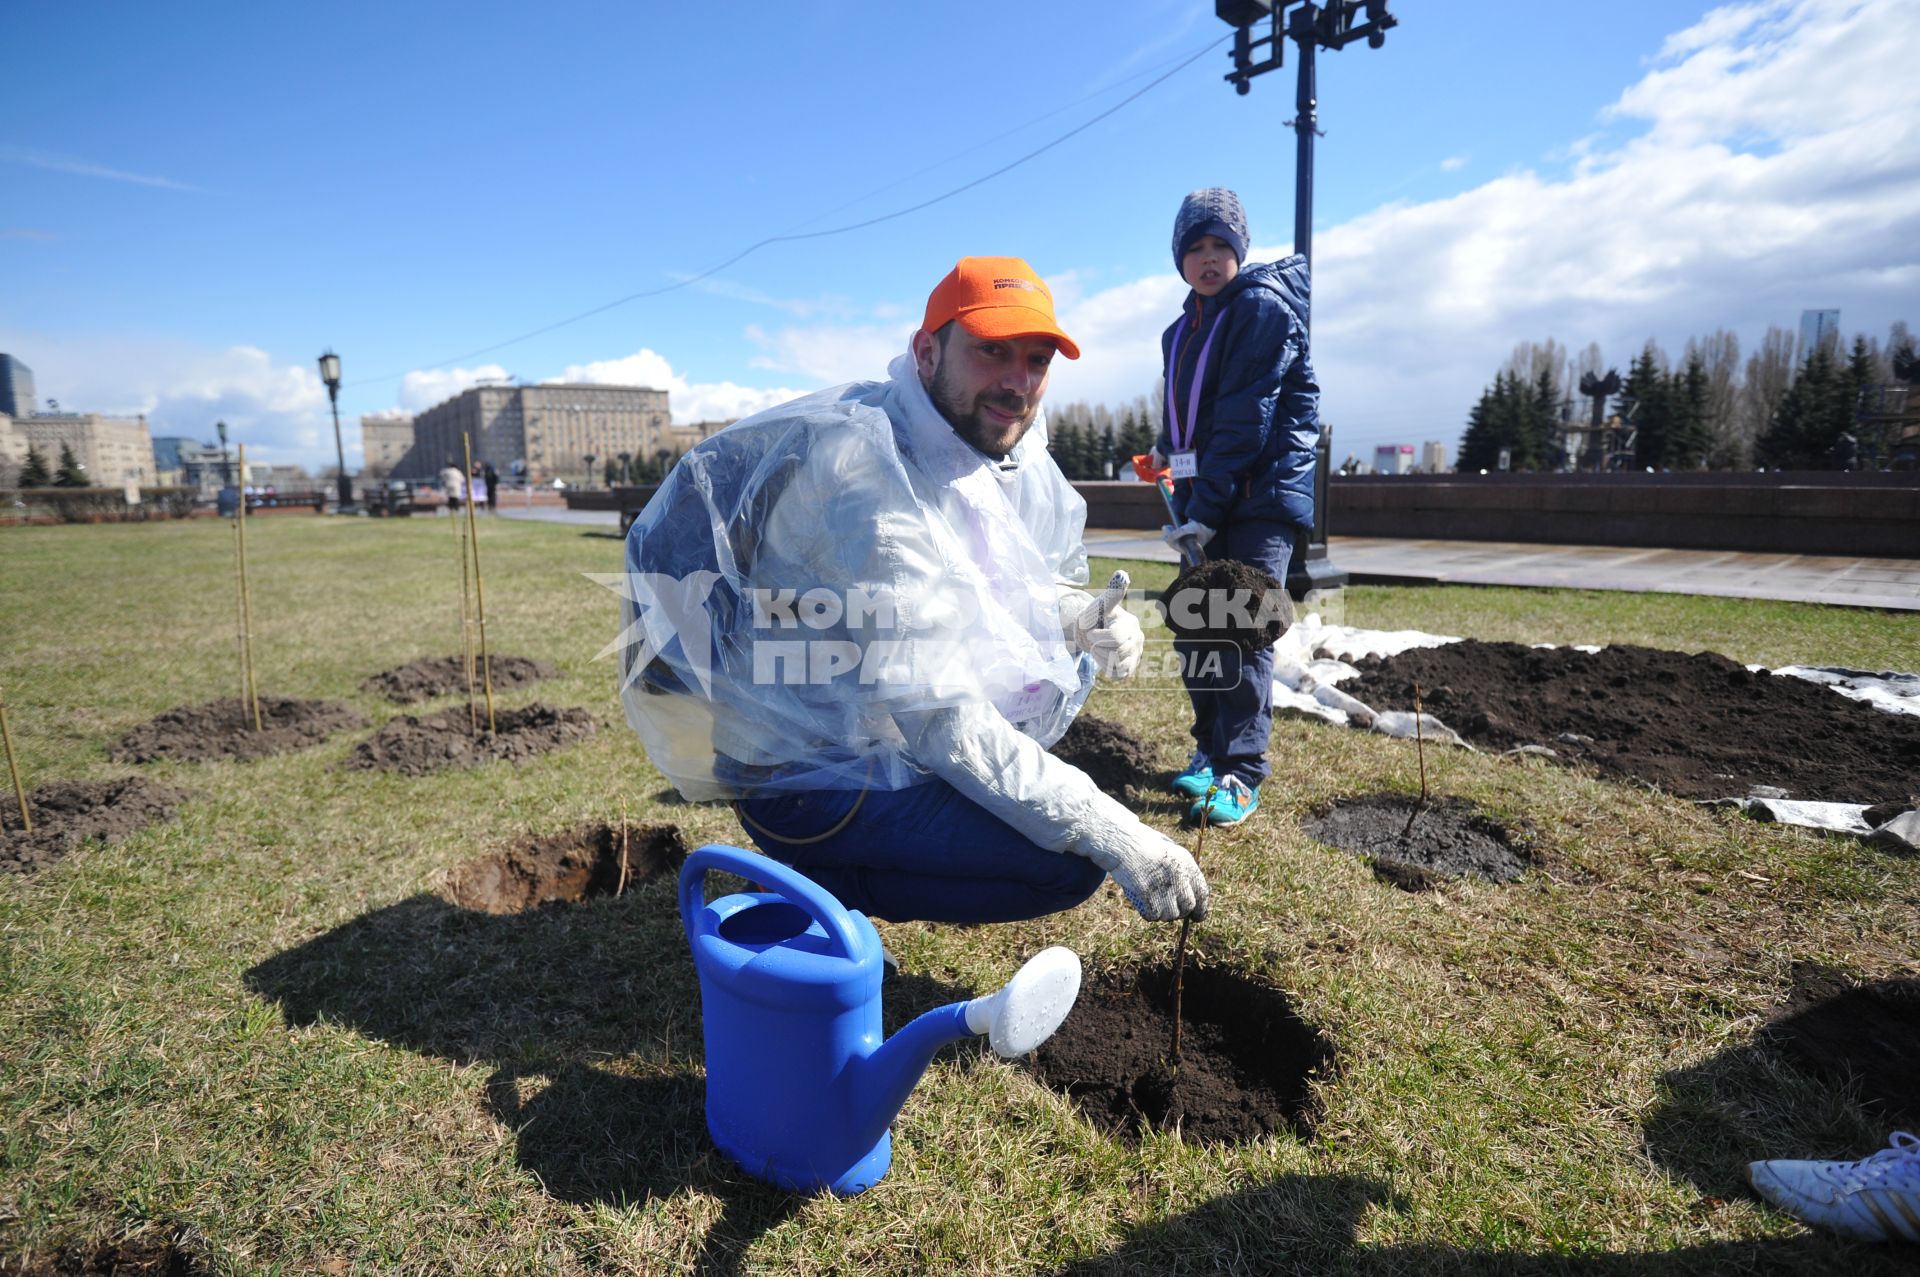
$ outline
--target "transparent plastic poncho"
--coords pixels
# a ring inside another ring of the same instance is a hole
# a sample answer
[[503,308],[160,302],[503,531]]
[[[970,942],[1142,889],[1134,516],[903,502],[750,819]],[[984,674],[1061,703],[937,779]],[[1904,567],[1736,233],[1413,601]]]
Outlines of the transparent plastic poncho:
[[942,761],[912,758],[895,717],[944,707],[987,705],[1043,748],[1059,739],[1091,689],[1094,670],[1062,637],[1056,586],[1086,582],[1085,505],[1047,454],[1044,421],[1038,421],[1002,466],[961,441],[930,401],[908,355],[890,367],[890,379],[823,391],[743,420],[703,442],[683,457],[629,530],[623,592],[627,626],[618,642],[625,713],[655,764],[690,801],[736,798],[754,792],[832,788],[899,789],[924,781]]

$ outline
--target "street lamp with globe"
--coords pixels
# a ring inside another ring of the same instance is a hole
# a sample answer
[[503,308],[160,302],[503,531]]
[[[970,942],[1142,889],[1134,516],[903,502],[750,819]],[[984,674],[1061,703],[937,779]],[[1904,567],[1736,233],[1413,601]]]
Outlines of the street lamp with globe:
[[320,374],[329,391],[336,444],[338,497],[338,511],[345,514],[352,508],[352,494],[351,483],[344,465],[344,456],[338,412],[338,395],[341,382],[341,359],[329,349],[318,358]]

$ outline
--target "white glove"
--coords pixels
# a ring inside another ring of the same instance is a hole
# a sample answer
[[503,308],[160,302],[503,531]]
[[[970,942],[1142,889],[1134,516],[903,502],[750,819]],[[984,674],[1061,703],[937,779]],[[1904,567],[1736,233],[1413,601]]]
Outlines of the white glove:
[[1189,520],[1178,527],[1162,526],[1163,539],[1172,549],[1181,550],[1183,541],[1190,540],[1196,548],[1203,548],[1215,536],[1215,530],[1196,521]]
[[1123,680],[1131,676],[1143,655],[1145,642],[1142,628],[1137,618],[1122,606],[1131,581],[1125,570],[1116,570],[1098,598],[1069,587],[1060,589],[1058,602],[1064,636],[1075,649],[1092,655],[1102,674],[1109,678]]
[[1107,871],[1144,920],[1169,921],[1184,917],[1202,920],[1208,912],[1209,887],[1193,856],[1164,835],[1141,823],[1131,829],[1111,828],[1081,839],[1074,849]]

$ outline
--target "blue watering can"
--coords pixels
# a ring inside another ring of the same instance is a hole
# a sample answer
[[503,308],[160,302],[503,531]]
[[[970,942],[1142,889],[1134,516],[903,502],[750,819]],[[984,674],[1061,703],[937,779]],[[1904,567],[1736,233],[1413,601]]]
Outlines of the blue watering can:
[[[1060,946],[1037,953],[1000,992],[928,1011],[883,1042],[881,1011],[882,947],[872,924],[804,876],[777,861],[730,846],[709,844],[690,854],[680,875],[680,910],[698,975],[704,1026],[708,1128],[718,1148],[750,1175],[789,1190],[858,1194],[884,1177],[891,1160],[890,1124],[939,1047],[985,1033],[996,1053],[1008,1059],[1033,1050],[1057,1029],[1077,998],[1081,973],[1078,957]],[[771,888],[702,902],[707,871],[726,870]]]

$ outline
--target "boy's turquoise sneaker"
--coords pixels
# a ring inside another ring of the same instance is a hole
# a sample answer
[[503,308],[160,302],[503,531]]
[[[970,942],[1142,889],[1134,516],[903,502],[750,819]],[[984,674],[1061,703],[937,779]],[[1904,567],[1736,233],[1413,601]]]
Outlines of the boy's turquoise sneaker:
[[1232,826],[1242,822],[1258,808],[1258,789],[1247,785],[1236,777],[1230,775],[1220,779],[1216,784],[1210,797],[1203,794],[1191,807],[1188,814],[1190,819],[1198,823],[1204,815],[1207,825]]
[[1196,750],[1191,756],[1185,769],[1174,777],[1170,784],[1173,793],[1191,800],[1198,800],[1204,797],[1207,790],[1213,783],[1213,772],[1208,758],[1201,752]]

